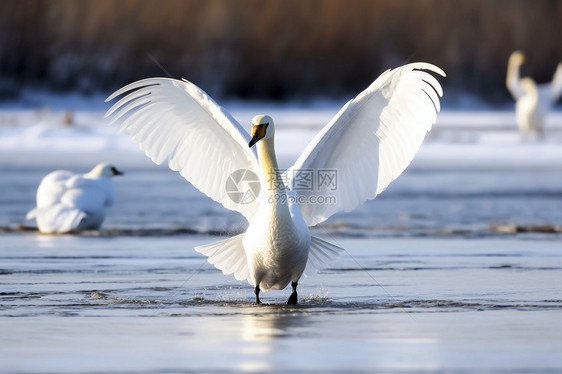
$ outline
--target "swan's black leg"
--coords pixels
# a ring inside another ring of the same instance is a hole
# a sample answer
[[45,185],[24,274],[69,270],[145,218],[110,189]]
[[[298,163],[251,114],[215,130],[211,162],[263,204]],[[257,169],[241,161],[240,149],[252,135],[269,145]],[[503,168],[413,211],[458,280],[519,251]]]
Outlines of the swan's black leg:
[[259,285],[256,285],[254,290],[256,298],[256,304],[261,304],[261,302],[259,298],[259,296],[260,290]]
[[292,282],[292,292],[286,304],[289,305],[296,305],[298,302],[298,298],[296,289],[298,283],[296,282]]

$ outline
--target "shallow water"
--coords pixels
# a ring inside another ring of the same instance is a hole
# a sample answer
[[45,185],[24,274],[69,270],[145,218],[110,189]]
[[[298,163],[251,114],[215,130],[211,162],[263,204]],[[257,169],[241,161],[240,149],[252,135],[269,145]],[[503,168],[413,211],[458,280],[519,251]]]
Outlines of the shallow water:
[[221,274],[190,248],[221,238],[198,235],[181,235],[170,237],[47,237],[34,234],[4,234],[2,240],[0,279],[0,327],[3,332],[1,360],[3,372],[180,372],[190,370],[241,371],[370,372],[374,370],[428,372],[477,370],[508,372],[543,372],[562,370],[559,353],[562,346],[562,290],[559,282],[562,266],[560,243],[555,240],[471,239],[351,239],[328,237],[349,251],[322,273],[302,279],[299,286],[300,305],[292,307],[283,305],[289,291],[269,291],[261,296],[266,305],[254,306],[252,286]]

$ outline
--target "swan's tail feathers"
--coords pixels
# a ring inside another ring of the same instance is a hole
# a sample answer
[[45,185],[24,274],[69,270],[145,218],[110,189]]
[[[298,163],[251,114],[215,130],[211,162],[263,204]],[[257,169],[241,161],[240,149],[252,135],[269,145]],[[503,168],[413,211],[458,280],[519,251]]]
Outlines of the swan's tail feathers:
[[233,237],[217,242],[201,246],[195,247],[196,251],[208,257],[208,262],[212,264],[225,275],[234,274],[234,277],[238,280],[249,280],[249,272],[247,258],[243,245],[243,234],[240,234]]
[[317,237],[311,235],[310,253],[309,251],[308,262],[304,274],[307,275],[312,275],[323,269],[331,262],[337,258],[344,250],[344,249]]
[[57,204],[57,205],[41,208],[35,208],[26,215],[26,219],[31,219],[35,218],[39,231],[43,233],[67,233],[78,227],[82,220],[86,217],[86,213],[78,209],[69,207],[62,204]]
[[552,104],[556,103],[556,102],[561,95],[562,97],[562,63],[559,63],[553,77],[551,92]]

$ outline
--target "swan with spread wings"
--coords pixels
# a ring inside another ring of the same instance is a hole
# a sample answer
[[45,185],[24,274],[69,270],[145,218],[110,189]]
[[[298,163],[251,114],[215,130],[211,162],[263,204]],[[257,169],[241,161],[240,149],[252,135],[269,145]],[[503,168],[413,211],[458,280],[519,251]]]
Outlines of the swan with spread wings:
[[[284,172],[279,171],[274,147],[275,127],[273,119],[266,114],[253,117],[251,135],[226,111],[215,103],[204,91],[188,81],[165,78],[150,78],[135,82],[118,90],[106,100],[110,101],[125,95],[106,112],[112,123],[118,123],[156,164],[167,161],[170,168],[178,172],[196,188],[228,209],[240,212],[250,222],[246,232],[224,240],[194,248],[225,274],[233,274],[236,279],[248,281],[254,288],[256,302],[260,303],[260,291],[284,289],[291,282],[292,291],[287,304],[297,304],[297,284],[303,273],[312,273],[321,269],[341,252],[341,248],[311,234],[308,228],[324,221],[337,212],[353,210],[367,200],[373,199],[404,171],[418,150],[426,134],[435,122],[442,94],[442,87],[431,73],[446,76],[442,70],[428,63],[412,63],[384,73],[355,98],[349,101],[313,139],[293,166]],[[298,188],[298,175],[304,171],[315,173],[322,170],[336,171],[330,178],[337,178],[337,183],[320,183],[317,177],[312,188]],[[330,195],[330,203],[319,203],[316,197]]]

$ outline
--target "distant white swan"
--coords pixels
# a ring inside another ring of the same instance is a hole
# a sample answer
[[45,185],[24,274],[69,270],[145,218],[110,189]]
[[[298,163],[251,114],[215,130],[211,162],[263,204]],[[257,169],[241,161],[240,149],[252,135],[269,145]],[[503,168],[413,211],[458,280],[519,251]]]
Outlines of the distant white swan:
[[519,51],[515,51],[510,56],[508,63],[506,82],[507,87],[516,101],[515,107],[517,124],[524,139],[528,139],[531,134],[535,134],[540,139],[543,134],[544,118],[552,106],[562,94],[562,63],[559,64],[556,70],[551,83],[537,85],[532,78],[526,77],[521,79],[520,74],[520,67],[524,63],[525,57],[523,53]]
[[[286,303],[297,304],[297,283],[304,271],[312,273],[322,268],[342,250],[338,247],[311,235],[308,227],[322,222],[338,211],[350,211],[382,192],[410,163],[427,133],[435,122],[442,90],[440,84],[428,71],[446,76],[437,66],[425,63],[413,63],[384,73],[364,91],[347,103],[310,143],[292,167],[283,173],[279,172],[274,146],[275,125],[272,118],[266,114],[253,117],[251,137],[236,120],[191,82],[162,78],[145,79],[124,87],[108,97],[107,102],[127,92],[105,115],[120,125],[156,164],[167,161],[170,168],[177,171],[202,192],[225,207],[242,213],[250,223],[246,232],[219,242],[194,248],[225,274],[233,274],[237,280],[246,280],[255,287],[256,302],[260,303],[259,290],[283,289],[292,281],[292,293]],[[257,156],[251,147],[257,144]]]
[[105,217],[106,209],[112,205],[114,200],[114,192],[110,177],[124,174],[112,166],[101,162],[86,174],[74,174],[68,171],[60,170],[52,172],[43,178],[37,190],[37,206],[27,214],[26,219],[31,219],[35,218],[39,231],[46,234],[65,233],[78,230],[99,229]]

